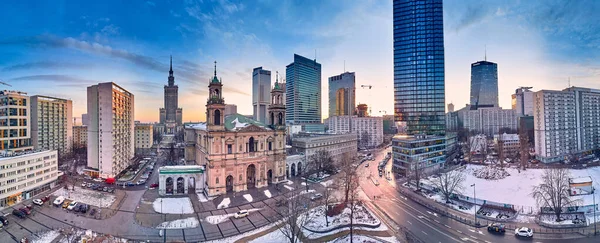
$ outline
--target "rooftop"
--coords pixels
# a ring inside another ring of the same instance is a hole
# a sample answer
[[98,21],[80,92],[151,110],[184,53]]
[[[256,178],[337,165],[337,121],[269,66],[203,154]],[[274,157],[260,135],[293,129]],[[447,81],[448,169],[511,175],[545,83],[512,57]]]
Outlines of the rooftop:
[[163,174],[166,173],[203,173],[204,171],[204,166],[196,165],[181,165],[177,166],[163,166],[159,168],[159,173]]
[[592,178],[589,176],[584,176],[586,177],[570,178],[569,179],[569,183],[592,183]]
[[39,153],[51,152],[53,150],[49,150],[40,149],[36,150],[29,150],[21,152],[13,152],[15,151],[6,150],[0,151],[0,160],[6,158],[11,158],[21,156],[38,154]]

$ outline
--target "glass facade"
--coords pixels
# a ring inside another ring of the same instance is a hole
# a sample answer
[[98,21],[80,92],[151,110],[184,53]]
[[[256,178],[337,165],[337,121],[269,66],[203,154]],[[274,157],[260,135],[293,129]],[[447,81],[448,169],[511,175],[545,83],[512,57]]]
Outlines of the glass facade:
[[445,98],[444,65],[443,9],[443,0],[394,0],[394,80],[395,120],[406,125],[406,133],[410,135],[418,134],[441,135],[445,134]]
[[346,72],[339,75],[329,77],[329,116],[355,115],[355,72]]
[[485,61],[482,61],[471,64],[471,79],[470,102],[472,109],[476,109],[480,107],[499,107],[498,96],[498,83],[497,64],[492,62]]
[[286,124],[321,124],[321,65],[316,60],[312,60],[299,55],[295,54],[293,63],[289,64],[286,68]]

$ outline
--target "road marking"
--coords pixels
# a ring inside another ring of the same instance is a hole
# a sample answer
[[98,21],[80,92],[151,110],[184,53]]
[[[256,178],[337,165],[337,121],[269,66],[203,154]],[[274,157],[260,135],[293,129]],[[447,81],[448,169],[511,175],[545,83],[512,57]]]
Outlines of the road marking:
[[426,232],[422,231],[423,234],[428,235]]
[[472,229],[467,229],[470,231],[474,233],[476,232],[476,231]]
[[413,223],[407,220],[407,222],[411,225],[413,225]]
[[471,238],[476,239],[478,238],[474,236],[470,236]]
[[488,243],[492,243],[492,242],[485,240],[484,242]]
[[463,232],[459,230],[455,230],[459,233],[462,234]]
[[452,228],[448,225],[444,224],[444,226],[451,229]]
[[440,221],[434,219],[434,220],[436,223],[440,223]]
[[478,231],[479,234],[484,235],[482,231]]
[[[399,206],[400,205],[396,205],[394,206],[398,206],[399,209],[405,212],[411,216],[415,218],[422,223],[427,226],[441,234],[457,242],[459,242],[461,241],[457,239],[450,235],[443,232],[436,227],[432,226],[421,220],[421,218],[409,212],[404,208]],[[406,206],[410,207],[409,205]],[[415,211],[417,211],[416,209]]]

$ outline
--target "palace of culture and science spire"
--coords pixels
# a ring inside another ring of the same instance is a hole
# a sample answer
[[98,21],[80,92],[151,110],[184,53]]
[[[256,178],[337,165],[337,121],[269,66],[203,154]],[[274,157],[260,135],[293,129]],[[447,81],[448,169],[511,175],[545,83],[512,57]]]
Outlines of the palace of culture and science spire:
[[164,86],[164,108],[160,108],[160,116],[159,123],[156,130],[163,134],[174,134],[182,129],[182,108],[178,108],[178,86],[174,84],[175,80],[172,64],[172,56],[170,62],[170,67],[168,79],[168,84]]

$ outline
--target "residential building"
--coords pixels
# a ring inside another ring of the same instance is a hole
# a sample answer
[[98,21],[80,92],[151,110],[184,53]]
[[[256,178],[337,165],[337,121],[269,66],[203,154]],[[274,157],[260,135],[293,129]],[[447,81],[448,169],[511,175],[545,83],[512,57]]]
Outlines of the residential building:
[[233,114],[237,114],[237,106],[234,104],[226,104],[225,107],[224,113],[225,116]]
[[454,112],[454,104],[452,103],[450,103],[446,106],[448,106],[448,113],[453,112]]
[[294,54],[294,62],[286,66],[286,124],[297,125],[302,125],[303,131],[316,132],[321,132],[325,130],[321,121],[321,64],[313,60]]
[[59,158],[72,152],[73,132],[72,100],[46,96],[36,95],[30,97],[31,113],[31,134],[32,144],[36,150],[57,150]]
[[330,133],[339,134],[350,133],[352,130],[351,126],[352,122],[352,121],[355,116],[330,116],[327,120],[328,128],[329,126],[329,131]]
[[356,109],[357,111],[357,115],[360,117],[368,117],[369,115],[368,105],[366,104],[359,104]]
[[515,112],[518,117],[525,116],[533,116],[533,92],[529,90],[533,87],[521,87],[515,90],[515,94],[511,94],[512,101],[511,99],[512,108]]
[[254,188],[261,188],[273,183],[278,183],[286,181],[286,152],[285,147],[286,115],[283,91],[277,81],[271,91],[271,98],[272,102],[267,109],[268,125],[239,114],[224,116],[225,103],[222,93],[223,83],[217,78],[215,65],[215,75],[209,82],[209,98],[206,105],[206,112],[207,122],[185,125],[185,139],[186,143],[185,154],[185,161],[206,167],[206,184],[205,193],[211,197],[228,193],[239,192]]
[[355,115],[355,72],[345,72],[335,76],[329,77],[329,116],[340,116]]
[[351,132],[356,134],[358,139],[357,144],[358,142],[359,147],[366,148],[373,148],[378,146],[383,143],[383,117],[356,117],[354,116],[351,120]]
[[516,132],[518,127],[517,124],[517,118],[513,109],[503,109],[500,107],[496,107],[480,108],[476,110],[472,110],[467,107],[458,111],[458,119],[463,128],[492,137],[494,134],[499,134],[501,130],[506,131]]
[[87,126],[73,126],[73,140],[72,145],[73,143],[73,149],[77,149],[86,148],[87,146]]
[[33,149],[30,139],[31,124],[30,121],[30,99],[26,92],[4,90],[0,92],[0,150],[8,150],[16,152],[19,152]]
[[459,127],[459,125],[458,112],[450,112],[446,113],[446,127],[447,131],[457,131]]
[[[81,119],[82,124],[80,125],[87,126],[89,122],[89,116],[86,114],[82,114]],[[74,125],[76,125],[75,123]]]
[[0,156],[0,210],[4,209],[21,202],[32,198],[57,186],[56,180],[63,174],[58,169],[58,155],[56,150],[31,150],[16,152],[4,150]]
[[486,107],[499,107],[498,94],[498,81],[497,64],[492,62],[485,61],[481,61],[471,64],[471,83],[470,104],[473,109],[476,109]]
[[518,153],[520,149],[520,145],[519,134],[510,134],[505,133],[501,134],[498,134],[494,135],[494,143],[497,147],[502,149],[503,157],[504,158],[514,159]]
[[267,112],[268,106],[272,102],[270,101],[271,83],[271,71],[265,70],[261,67],[253,68],[252,79],[252,95],[253,115],[253,119],[262,123],[267,123]]
[[164,108],[159,108],[159,126],[164,128],[158,128],[159,131],[162,131],[166,134],[174,134],[182,130],[182,108],[178,108],[178,86],[174,84],[175,79],[173,70],[172,66],[172,56],[170,62],[170,67],[168,79],[168,84],[164,86]]
[[135,155],[146,155],[151,154],[152,150],[154,134],[153,124],[135,122],[135,128],[134,126],[135,134]]
[[292,150],[294,154],[303,154],[305,157],[305,162],[312,155],[321,150],[329,151],[334,163],[338,163],[347,155],[349,159],[356,155],[357,151],[357,137],[355,133],[343,134],[329,134],[307,133],[300,133],[292,138]]
[[84,171],[93,177],[112,178],[128,167],[133,162],[135,141],[134,134],[134,95],[128,91],[116,84],[111,82],[107,82],[87,87],[87,113],[89,116],[87,151],[87,162],[88,168]]
[[445,160],[445,101],[444,56],[443,5],[442,0],[421,1],[417,0],[394,0],[393,5],[393,15],[394,83],[394,114],[400,134],[393,138],[393,172],[406,176],[416,169],[422,169],[433,170],[442,166]]
[[527,139],[528,144],[532,147],[535,145],[535,138],[534,117],[532,116],[520,116],[522,117],[518,117],[518,134],[523,134]]
[[571,87],[561,91],[547,90],[542,90],[534,93],[534,123],[535,151],[539,160],[546,163],[567,160],[572,160],[591,152],[598,150],[600,146],[600,90],[594,89],[575,87]]

